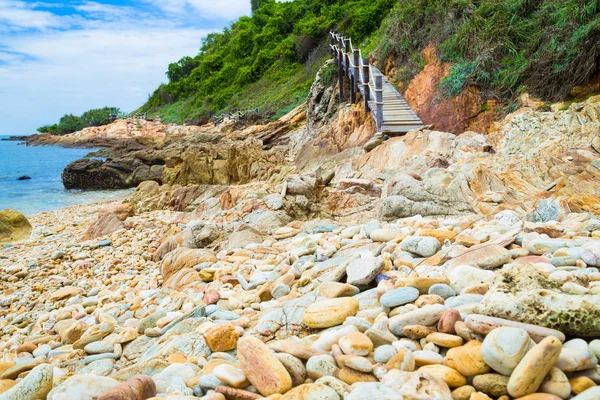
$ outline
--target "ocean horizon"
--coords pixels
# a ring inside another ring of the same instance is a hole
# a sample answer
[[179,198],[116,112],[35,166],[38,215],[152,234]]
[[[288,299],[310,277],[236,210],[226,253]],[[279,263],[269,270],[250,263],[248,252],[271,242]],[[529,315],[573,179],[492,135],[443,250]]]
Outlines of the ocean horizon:
[[[51,211],[71,206],[118,199],[128,194],[131,190],[68,190],[64,188],[61,177],[62,170],[71,162],[83,157],[96,149],[65,148],[58,146],[25,146],[23,142],[0,140],[0,210],[7,208],[14,209],[26,215],[30,215],[45,211]],[[32,179],[18,180],[21,176],[28,176]],[[11,135],[0,135],[0,139],[9,137]]]

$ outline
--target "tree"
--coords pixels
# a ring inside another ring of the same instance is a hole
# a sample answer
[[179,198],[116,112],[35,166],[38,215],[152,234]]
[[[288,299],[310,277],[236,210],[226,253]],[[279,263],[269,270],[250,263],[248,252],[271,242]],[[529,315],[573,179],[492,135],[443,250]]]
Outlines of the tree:
[[179,81],[184,78],[188,77],[191,73],[199,64],[199,62],[189,56],[185,56],[176,63],[169,64],[166,74],[170,82],[175,82]]
[[102,107],[104,108],[92,109],[87,111],[82,114],[81,118],[88,123],[89,126],[98,126],[105,125],[109,123],[108,116],[110,114],[117,114],[121,111],[116,107]]
[[82,129],[87,126],[86,122],[80,117],[76,116],[72,114],[65,114],[60,120],[58,126],[58,133],[63,134],[71,133]]

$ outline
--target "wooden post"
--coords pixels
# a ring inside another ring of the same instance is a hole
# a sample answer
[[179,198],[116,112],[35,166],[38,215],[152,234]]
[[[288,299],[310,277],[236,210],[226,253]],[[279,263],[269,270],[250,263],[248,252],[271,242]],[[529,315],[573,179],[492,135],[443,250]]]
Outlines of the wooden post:
[[339,96],[339,100],[340,104],[343,103],[344,99],[343,78],[344,74],[343,69],[343,54],[341,48],[338,48],[337,53],[337,62],[338,76]]
[[363,97],[364,103],[364,109],[366,113],[370,111],[369,107],[370,95],[370,89],[369,85],[370,71],[369,60],[367,58],[362,59],[363,79],[362,83],[363,85],[364,99]]
[[333,46],[335,46],[335,42],[334,33],[335,35],[334,31],[330,31],[330,46],[331,54],[332,58],[335,58],[335,50]]
[[375,78],[375,88],[376,118],[377,132],[381,132],[381,127],[383,120],[383,83],[382,79],[383,79],[382,75],[377,75]]
[[352,92],[354,95],[354,99],[353,104],[357,103],[356,102],[356,93],[358,90],[358,83],[360,79],[360,51],[358,48],[354,48],[353,50],[352,48],[353,56],[353,62],[354,66],[352,76],[353,74],[352,85]]
[[349,54],[351,51],[351,46],[350,42],[351,42],[350,38],[346,37],[344,39],[345,59],[346,63],[345,62],[346,68],[346,72],[348,79],[349,77],[350,80],[351,76],[350,58]]

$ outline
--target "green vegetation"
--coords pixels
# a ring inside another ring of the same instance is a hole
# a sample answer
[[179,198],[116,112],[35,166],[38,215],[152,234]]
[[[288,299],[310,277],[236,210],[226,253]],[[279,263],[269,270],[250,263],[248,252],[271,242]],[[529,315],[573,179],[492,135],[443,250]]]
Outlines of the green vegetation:
[[65,114],[57,124],[47,125],[37,128],[37,131],[41,133],[48,133],[56,135],[68,134],[90,126],[99,126],[109,124],[108,115],[111,114],[117,114],[121,111],[115,107],[103,107],[105,108],[92,109],[85,112],[80,116],[76,116],[72,114]]
[[203,123],[218,112],[258,107],[261,113],[272,118],[279,117],[304,101],[317,70],[329,56],[328,31],[334,28],[352,37],[355,44],[359,43],[375,32],[397,0],[298,0],[287,2],[278,2],[274,0],[251,0],[252,16],[242,17],[220,33],[209,34],[203,41],[199,54],[194,57],[184,57],[176,63],[170,64],[167,73],[169,82],[158,87],[148,100],[137,112],[146,112],[151,115],[159,114],[164,122],[182,122]]
[[403,67],[404,83],[422,69],[420,53],[430,42],[436,46],[441,60],[453,63],[450,73],[440,84],[442,92],[447,98],[456,95],[468,84],[477,85],[485,95],[503,100],[508,104],[522,91],[526,90],[548,101],[554,101],[566,98],[571,88],[585,82],[597,73],[600,59],[600,1],[596,0],[435,0],[400,1],[382,24],[378,34],[373,35],[367,46],[369,50],[375,50],[378,57],[382,62],[389,57],[395,58],[396,65]]

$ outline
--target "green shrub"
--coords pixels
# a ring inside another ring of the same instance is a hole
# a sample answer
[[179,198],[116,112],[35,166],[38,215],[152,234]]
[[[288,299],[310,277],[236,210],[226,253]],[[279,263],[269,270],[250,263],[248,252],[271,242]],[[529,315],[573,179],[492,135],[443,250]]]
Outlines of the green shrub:
[[585,82],[597,74],[600,62],[600,1],[596,0],[424,0],[399,1],[382,24],[374,43],[369,44],[382,62],[389,56],[394,57],[397,64],[413,75],[422,70],[415,58],[430,42],[439,48],[441,60],[457,64],[440,84],[443,95],[455,95],[467,84],[477,85],[486,96],[503,100],[507,104],[524,89],[550,102],[566,98],[572,87]]
[[60,119],[59,124],[47,125],[37,128],[37,131],[41,133],[50,133],[56,135],[62,135],[78,131],[86,127],[93,126],[99,126],[108,124],[109,120],[109,114],[121,115],[121,110],[116,107],[105,107],[97,109],[91,109],[85,112],[80,116],[76,116],[72,114],[66,114]]
[[286,112],[303,102],[318,69],[329,56],[329,30],[333,28],[351,36],[356,46],[375,32],[397,0],[299,0],[284,2],[269,0],[252,0],[252,16],[243,16],[221,32],[209,34],[203,41],[199,53],[193,57],[184,57],[176,63],[170,64],[167,73],[169,82],[158,87],[138,112],[147,112],[152,115],[159,114],[163,121],[174,122],[199,121],[201,116],[212,115],[225,111],[258,107],[263,116],[272,118]]

